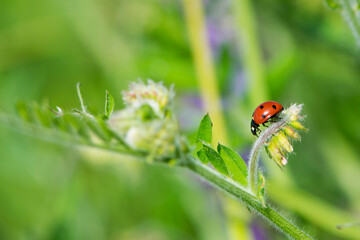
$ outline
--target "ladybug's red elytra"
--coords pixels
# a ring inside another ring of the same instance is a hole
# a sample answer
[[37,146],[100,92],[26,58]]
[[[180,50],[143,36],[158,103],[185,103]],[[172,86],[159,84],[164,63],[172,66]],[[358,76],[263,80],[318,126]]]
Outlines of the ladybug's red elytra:
[[279,118],[278,116],[283,110],[284,109],[282,105],[274,101],[268,101],[259,105],[255,110],[252,116],[251,127],[251,131],[253,135],[258,136],[257,133],[262,131],[258,128],[261,123],[264,127],[266,122],[275,122],[280,119]]

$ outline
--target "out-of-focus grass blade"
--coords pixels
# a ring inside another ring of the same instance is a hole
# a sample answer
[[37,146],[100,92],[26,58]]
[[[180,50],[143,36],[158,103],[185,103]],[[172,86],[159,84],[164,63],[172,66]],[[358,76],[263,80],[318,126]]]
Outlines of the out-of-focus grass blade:
[[241,157],[233,150],[219,143],[217,149],[221,157],[224,161],[229,172],[231,178],[240,183],[241,185],[246,186],[248,185],[247,178],[248,173],[247,171],[247,167],[245,163]]

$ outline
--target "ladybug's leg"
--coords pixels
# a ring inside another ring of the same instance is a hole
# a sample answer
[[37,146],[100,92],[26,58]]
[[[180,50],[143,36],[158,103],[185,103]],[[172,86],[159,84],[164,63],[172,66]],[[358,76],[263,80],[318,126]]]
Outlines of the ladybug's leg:
[[270,123],[279,121],[281,119],[279,118],[274,118],[270,119],[266,122],[270,122]]
[[276,115],[275,115],[268,119],[265,123],[268,122],[276,122],[282,119],[282,117],[281,119],[277,113]]

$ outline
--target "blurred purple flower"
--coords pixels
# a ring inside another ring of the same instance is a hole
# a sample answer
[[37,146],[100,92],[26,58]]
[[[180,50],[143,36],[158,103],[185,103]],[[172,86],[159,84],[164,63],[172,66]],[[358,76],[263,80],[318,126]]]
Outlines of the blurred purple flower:
[[265,231],[258,222],[254,221],[251,224],[251,228],[253,235],[253,239],[256,240],[266,240],[269,239],[265,236],[267,235]]

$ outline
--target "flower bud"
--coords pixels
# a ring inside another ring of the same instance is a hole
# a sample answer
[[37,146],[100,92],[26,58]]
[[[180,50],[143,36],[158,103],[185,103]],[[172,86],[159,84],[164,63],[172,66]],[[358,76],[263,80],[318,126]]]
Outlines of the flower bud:
[[300,130],[308,131],[309,130],[302,125],[302,124],[297,121],[290,121],[289,124],[289,126],[295,129]]
[[111,115],[108,123],[112,130],[124,137],[124,141],[133,149],[148,153],[150,160],[157,159],[161,159],[173,157],[176,151],[176,146],[175,142],[179,133],[179,129],[177,121],[168,111],[172,111],[170,103],[174,95],[172,89],[168,89],[160,83],[155,83],[149,79],[147,86],[142,82],[132,83],[129,91],[123,91],[123,98],[126,108],[122,110],[118,111]]
[[279,131],[274,138],[276,139],[279,147],[280,148],[284,149],[285,151],[291,153],[293,150],[293,148],[291,144],[290,143],[290,142],[283,131]]
[[301,140],[301,139],[300,135],[291,128],[292,127],[287,126],[282,129],[287,136],[295,140]]
[[300,115],[303,105],[294,104],[282,112],[281,119],[275,122],[273,126],[268,128],[264,132],[261,136],[269,136],[267,139],[263,140],[265,143],[265,147],[266,151],[270,158],[274,160],[280,167],[286,165],[288,161],[286,157],[288,153],[293,152],[293,147],[291,144],[291,139],[300,140],[300,135],[294,130],[308,130],[297,120],[303,120],[303,116]]
[[[283,160],[284,159],[286,160],[278,147],[276,141],[271,141],[265,148],[270,158],[273,159],[278,166],[285,166],[285,165],[288,162]],[[283,163],[285,162],[285,164]]]
[[288,161],[287,160],[283,155],[281,158],[281,162],[282,166],[285,166],[286,165]]
[[156,114],[161,117],[164,115],[164,108],[168,107],[174,96],[175,95],[172,88],[168,89],[164,86],[163,86],[161,82],[157,83],[153,82],[152,80],[148,80],[148,84],[146,86],[142,81],[130,83],[130,90],[122,92],[123,96],[124,103],[128,106],[134,108],[134,109],[142,107],[144,105],[149,105]]

